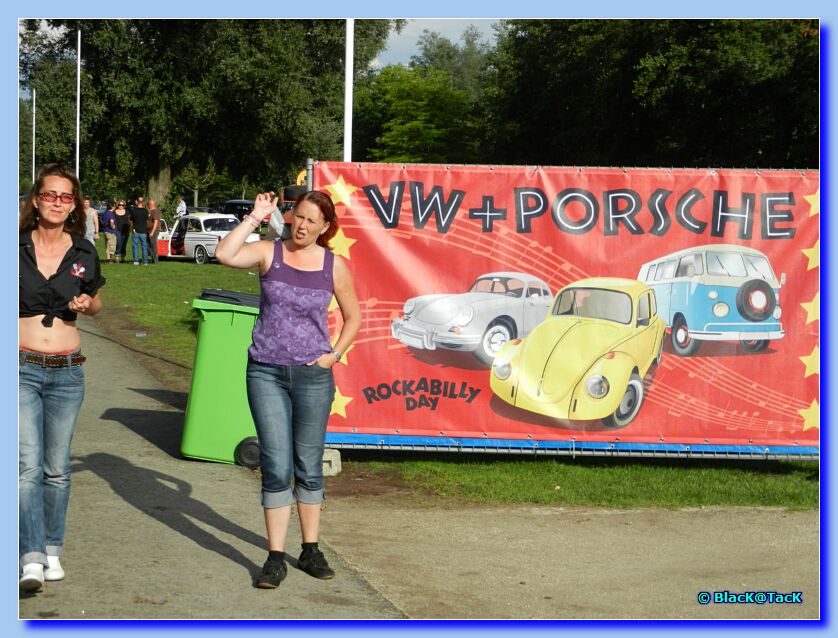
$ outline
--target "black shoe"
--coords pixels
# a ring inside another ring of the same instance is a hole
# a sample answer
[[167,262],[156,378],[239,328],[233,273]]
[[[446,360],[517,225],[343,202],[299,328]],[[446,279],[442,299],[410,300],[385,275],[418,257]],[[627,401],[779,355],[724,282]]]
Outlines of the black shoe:
[[320,579],[333,579],[336,573],[331,569],[322,552],[318,548],[308,552],[304,551],[300,556],[298,560],[298,565],[301,570],[314,577]]
[[264,565],[261,572],[254,581],[255,588],[277,588],[281,582],[286,577],[287,571],[287,567],[285,561],[275,561],[267,560]]

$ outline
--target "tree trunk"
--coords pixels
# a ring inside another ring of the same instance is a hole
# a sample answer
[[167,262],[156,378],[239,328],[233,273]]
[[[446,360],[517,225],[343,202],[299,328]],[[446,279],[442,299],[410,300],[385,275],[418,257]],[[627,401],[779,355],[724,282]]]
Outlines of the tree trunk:
[[166,197],[169,193],[172,184],[171,165],[167,162],[160,160],[158,173],[150,177],[148,181],[148,200],[154,200],[161,209]]

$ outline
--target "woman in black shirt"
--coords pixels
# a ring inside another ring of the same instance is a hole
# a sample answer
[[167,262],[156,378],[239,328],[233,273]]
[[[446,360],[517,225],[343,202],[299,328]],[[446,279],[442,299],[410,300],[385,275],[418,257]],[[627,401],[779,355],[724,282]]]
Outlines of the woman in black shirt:
[[63,545],[64,529],[70,489],[70,444],[84,393],[84,376],[79,333],[76,327],[77,313],[94,315],[102,308],[98,290],[104,284],[95,247],[84,239],[85,217],[78,180],[72,172],[57,163],[41,169],[26,201],[20,220],[19,265],[19,551],[21,571],[19,586],[24,591],[40,591],[44,581],[60,580],[65,576],[59,558]]
[[124,261],[126,255],[127,245],[130,233],[131,225],[130,217],[126,209],[125,200],[119,200],[118,204],[114,211],[116,219],[116,225],[117,245],[115,257],[116,262]]

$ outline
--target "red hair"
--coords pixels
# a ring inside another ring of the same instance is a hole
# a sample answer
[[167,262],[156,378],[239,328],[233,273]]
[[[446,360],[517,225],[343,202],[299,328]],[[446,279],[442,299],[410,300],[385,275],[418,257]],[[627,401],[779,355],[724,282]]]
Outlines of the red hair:
[[324,219],[329,225],[326,231],[319,236],[316,243],[325,248],[330,249],[329,243],[338,231],[339,225],[334,205],[330,197],[326,194],[320,191],[307,191],[298,197],[294,205],[295,209],[301,202],[306,201],[315,205],[319,208]]

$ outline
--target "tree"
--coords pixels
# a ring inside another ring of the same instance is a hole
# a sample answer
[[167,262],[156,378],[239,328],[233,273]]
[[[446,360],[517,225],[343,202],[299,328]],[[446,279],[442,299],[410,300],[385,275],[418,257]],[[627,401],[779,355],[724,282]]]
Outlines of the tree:
[[560,21],[515,20],[501,24],[486,101],[492,107],[487,125],[490,161],[502,163],[533,163],[549,165],[641,165],[799,167],[818,166],[818,42],[816,21],[773,20],[635,21],[564,20]]
[[200,171],[194,163],[190,162],[180,173],[175,182],[192,191],[193,195],[193,206],[198,207],[200,191],[206,188],[215,182],[217,178],[214,161],[210,159],[204,171]]
[[356,91],[355,116],[355,146],[359,160],[474,163],[480,161],[479,148],[480,129],[484,116],[482,99],[490,47],[479,40],[480,35],[476,28],[471,27],[462,35],[463,45],[459,46],[436,32],[425,30],[419,40],[420,53],[412,57],[408,68],[393,66],[365,74],[359,81]]
[[436,32],[424,30],[418,41],[419,54],[411,57],[410,67],[429,70],[434,69],[446,72],[450,80],[452,86],[464,90],[473,104],[479,102],[484,92],[489,61],[488,55],[492,49],[488,42],[480,41],[480,33],[475,26],[471,25],[461,35],[462,45],[458,45]]
[[[126,188],[139,188],[160,201],[174,179],[188,164],[205,165],[211,159],[236,182],[244,175],[259,185],[270,186],[288,180],[309,157],[338,158],[341,153],[343,66],[345,32],[343,21],[329,20],[53,20],[48,23],[58,37],[51,43],[38,35],[43,31],[39,22],[29,20],[21,45],[26,49],[20,62],[23,83],[35,77],[38,61],[75,57],[76,29],[82,30],[83,83],[82,98],[84,123],[82,127],[83,168],[120,174]],[[384,46],[392,21],[356,21],[356,67],[364,69]]]
[[27,131],[21,130],[21,138],[27,139],[28,157],[20,157],[21,164],[29,167],[23,173],[31,174],[31,93],[34,88],[36,95],[36,145],[35,154],[38,164],[50,162],[62,162],[71,167],[75,165],[75,70],[72,61],[60,60],[42,61],[34,65],[38,75],[33,76],[31,84],[26,87],[30,97],[21,104],[21,109],[27,112]]
[[359,159],[386,162],[464,163],[474,156],[474,148],[467,121],[469,102],[465,91],[452,87],[447,72],[435,70],[410,69],[399,66],[388,66],[365,83],[357,94],[356,110],[360,124],[361,145],[358,149]]
[[27,193],[32,184],[32,104],[30,100],[19,99],[18,135],[19,143],[18,147],[19,153],[19,193],[23,194]]

